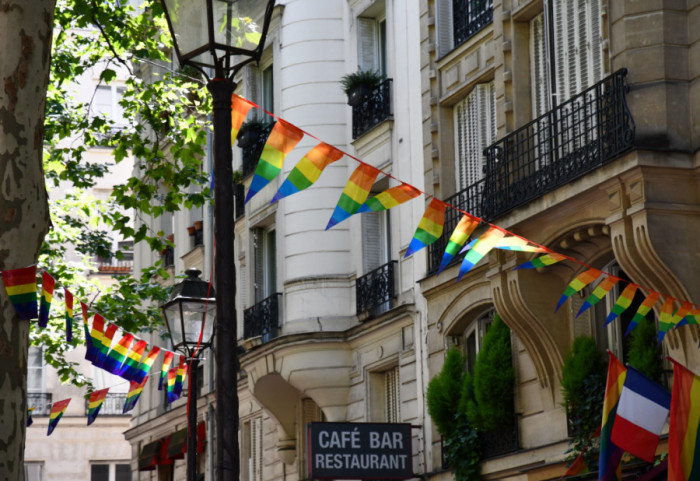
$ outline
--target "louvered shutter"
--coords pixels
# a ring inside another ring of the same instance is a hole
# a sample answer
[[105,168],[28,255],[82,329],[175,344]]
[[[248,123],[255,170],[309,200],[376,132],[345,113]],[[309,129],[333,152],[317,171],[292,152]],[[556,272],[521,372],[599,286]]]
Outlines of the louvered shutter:
[[400,416],[400,388],[399,367],[397,366],[385,372],[384,378],[385,384],[385,416],[386,422],[393,423],[397,423],[401,421]]
[[379,267],[387,262],[387,238],[386,217],[389,213],[385,212],[369,212],[363,213],[361,218],[362,224],[363,248],[363,269],[365,274]]
[[379,69],[377,47],[378,43],[377,34],[377,27],[375,19],[371,18],[358,17],[358,59],[360,70],[367,70],[376,71]]
[[492,81],[488,84],[480,84],[461,102],[455,106],[454,113],[455,137],[457,157],[456,168],[457,191],[460,191],[477,182],[483,178],[484,157],[483,150],[496,139],[496,125],[495,92],[494,85]]
[[262,418],[256,418],[250,421],[251,435],[251,441],[250,476],[249,481],[262,481],[263,447]]
[[302,440],[303,443],[298,451],[299,455],[299,465],[301,473],[300,474],[302,479],[308,478],[307,465],[306,459],[308,442],[307,435],[307,425],[312,422],[320,422],[324,421],[324,417],[322,411],[312,399],[306,398],[301,400],[301,422],[299,428],[298,439]]
[[454,41],[453,26],[453,15],[452,11],[453,5],[452,6],[453,0],[436,0],[435,3],[436,8],[437,38],[437,47],[438,57],[442,57],[452,50]]
[[548,89],[549,83],[547,72],[544,14],[542,13],[533,18],[530,22],[530,59],[532,115],[533,119],[545,114],[550,108]]

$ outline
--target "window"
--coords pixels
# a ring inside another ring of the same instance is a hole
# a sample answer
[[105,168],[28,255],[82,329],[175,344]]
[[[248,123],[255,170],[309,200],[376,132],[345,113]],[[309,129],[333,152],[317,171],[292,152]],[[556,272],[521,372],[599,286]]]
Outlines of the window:
[[276,234],[274,229],[268,229],[258,228],[253,231],[254,253],[254,277],[255,303],[259,302],[277,292],[276,263]]
[[25,462],[24,467],[23,477],[23,481],[43,481],[43,463],[37,462]]
[[374,422],[383,422],[396,423],[400,422],[400,386],[399,365],[369,373],[369,421]]
[[482,179],[484,175],[483,169],[485,160],[483,152],[486,147],[496,140],[495,92],[494,82],[483,84],[478,84],[466,98],[455,106],[454,111],[455,138],[457,158],[456,163],[456,190],[459,192]]
[[42,393],[44,390],[44,361],[42,349],[34,346],[29,346],[28,355],[27,391],[31,393]]
[[261,417],[256,417],[244,422],[242,432],[243,439],[242,452],[242,465],[243,481],[262,481],[263,453],[263,447],[262,443],[263,439],[262,427],[263,425]]
[[93,115],[98,116],[102,116],[114,122],[117,126],[125,124],[124,113],[123,107],[119,103],[125,89],[114,85],[100,85],[96,87],[92,101],[91,110]]
[[454,48],[463,43],[486,26],[492,23],[493,13],[493,0],[436,0],[437,36],[437,43],[438,57],[442,57],[448,53]]
[[366,274],[375,269],[385,264],[389,261],[389,211],[382,211],[380,212],[367,212],[363,213],[361,218],[363,242],[363,272]]
[[[271,63],[263,67],[255,67],[251,65],[248,69],[247,94],[249,98],[267,112],[274,113],[274,83],[273,66]],[[267,121],[272,121],[273,119],[263,112],[255,108],[254,113],[260,120]]]
[[133,261],[133,241],[118,241],[118,250],[122,252],[122,260],[129,261]]
[[[475,364],[477,355],[481,348],[482,341],[487,329],[492,322],[495,314],[495,310],[491,309],[483,314],[470,324],[463,334],[463,344],[464,342],[463,353],[465,354],[467,362],[467,370],[473,374]],[[457,338],[455,343],[460,343]]]
[[[386,20],[369,17],[358,17],[358,65],[361,71],[376,71],[385,76],[387,75],[386,30]],[[385,15],[382,10],[381,15]]]
[[300,409],[299,418],[301,421],[298,427],[297,439],[299,443],[297,450],[299,460],[298,464],[300,472],[299,479],[308,479],[308,467],[306,458],[307,454],[307,425],[312,422],[322,422],[326,421],[325,417],[320,407],[310,398],[303,398],[300,403]]
[[131,468],[129,463],[96,463],[91,465],[91,474],[90,481],[131,481]]

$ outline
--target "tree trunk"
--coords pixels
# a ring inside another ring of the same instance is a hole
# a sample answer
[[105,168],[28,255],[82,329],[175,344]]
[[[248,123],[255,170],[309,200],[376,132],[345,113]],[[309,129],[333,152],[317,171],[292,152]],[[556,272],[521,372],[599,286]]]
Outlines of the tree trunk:
[[[55,0],[0,0],[0,271],[28,266],[36,263],[40,247],[49,226],[48,204],[42,165],[43,135],[46,94],[49,72]],[[28,337],[29,327],[26,321],[19,322],[3,286],[0,293],[0,480],[20,481],[22,477],[27,415],[26,388]]]

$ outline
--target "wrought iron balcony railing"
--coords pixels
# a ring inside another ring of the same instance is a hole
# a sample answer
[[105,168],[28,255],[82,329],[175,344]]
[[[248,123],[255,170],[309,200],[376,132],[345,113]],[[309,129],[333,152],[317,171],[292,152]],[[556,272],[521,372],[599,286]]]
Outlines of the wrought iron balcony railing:
[[263,342],[269,341],[277,337],[279,333],[279,304],[282,293],[277,293],[268,297],[249,308],[244,311],[244,338],[247,339],[260,336]]
[[[633,148],[635,125],[624,98],[628,88],[625,83],[626,69],[621,69],[547,113],[501,139],[485,149],[486,162],[483,179],[445,201],[465,211],[489,221],[541,196],[589,172]],[[443,251],[451,234],[459,219],[459,213],[448,209],[442,237],[429,247],[429,272],[435,272],[439,266]]]
[[453,25],[454,45],[457,46],[464,42],[493,21],[493,0],[453,0]]
[[395,272],[397,261],[391,261],[385,264],[357,279],[356,286],[356,307],[357,315],[368,311],[370,315],[375,316],[387,311],[391,308],[391,302],[396,297],[395,280]]
[[52,402],[52,393],[33,393],[29,392],[31,393],[27,393],[27,404],[29,408],[35,408],[32,412],[32,416],[46,416],[50,415],[50,406]]
[[[107,395],[100,409],[98,417],[101,416],[123,416],[123,408],[127,398],[127,393],[113,393],[109,392]],[[89,410],[89,400],[85,399],[85,413],[87,417]]]
[[512,425],[504,430],[489,432],[480,432],[479,437],[481,442],[482,454],[483,458],[489,458],[520,450],[519,437],[519,433],[517,416],[514,416]]
[[352,108],[352,133],[353,139],[356,139],[383,121],[391,117],[392,113],[391,89],[392,79],[386,79],[374,89],[368,98]]

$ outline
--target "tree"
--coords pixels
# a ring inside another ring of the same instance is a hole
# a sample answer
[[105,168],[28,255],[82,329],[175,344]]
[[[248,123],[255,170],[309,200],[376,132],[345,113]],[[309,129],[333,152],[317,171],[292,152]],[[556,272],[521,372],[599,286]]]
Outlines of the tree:
[[[63,263],[61,257],[67,243],[75,246],[87,258],[94,254],[120,256],[121,252],[106,252],[105,236],[112,230],[159,251],[168,243],[162,232],[150,232],[143,223],[135,228],[125,212],[132,208],[138,216],[151,216],[203,204],[209,200],[206,176],[200,171],[207,131],[208,96],[196,94],[203,87],[201,81],[164,68],[162,75],[144,80],[134,73],[133,63],[167,62],[168,38],[158,2],[144,1],[137,11],[125,2],[103,0],[0,0],[0,207],[0,271],[36,264],[50,265],[54,274],[79,286],[79,294],[94,300],[93,308],[131,332],[152,328],[161,319],[155,308],[141,308],[150,299],[156,307],[167,293],[154,279],[168,274],[157,266],[134,277],[124,276],[111,292],[97,292],[81,278],[81,269]],[[57,334],[62,318],[51,319],[48,329],[36,330],[34,323],[18,322],[4,289],[0,289],[0,404],[4,409],[0,428],[0,479],[21,480],[25,434],[27,357],[28,339],[45,347],[46,361],[58,368],[62,379],[79,384],[89,382],[64,361],[62,353],[78,344],[68,345]],[[107,119],[89,115],[90,105],[73,102],[65,87],[87,69],[100,67],[100,80],[107,84],[115,78],[114,63],[119,63],[130,72],[122,105],[129,126],[116,131]],[[83,156],[87,149],[97,145],[111,148],[115,164],[132,154],[138,159],[138,173],[114,188],[113,196],[104,204],[83,201],[83,190],[105,174],[105,166],[89,164]],[[48,207],[46,188],[62,183],[72,186],[69,197]],[[99,220],[85,223],[86,218]]]

